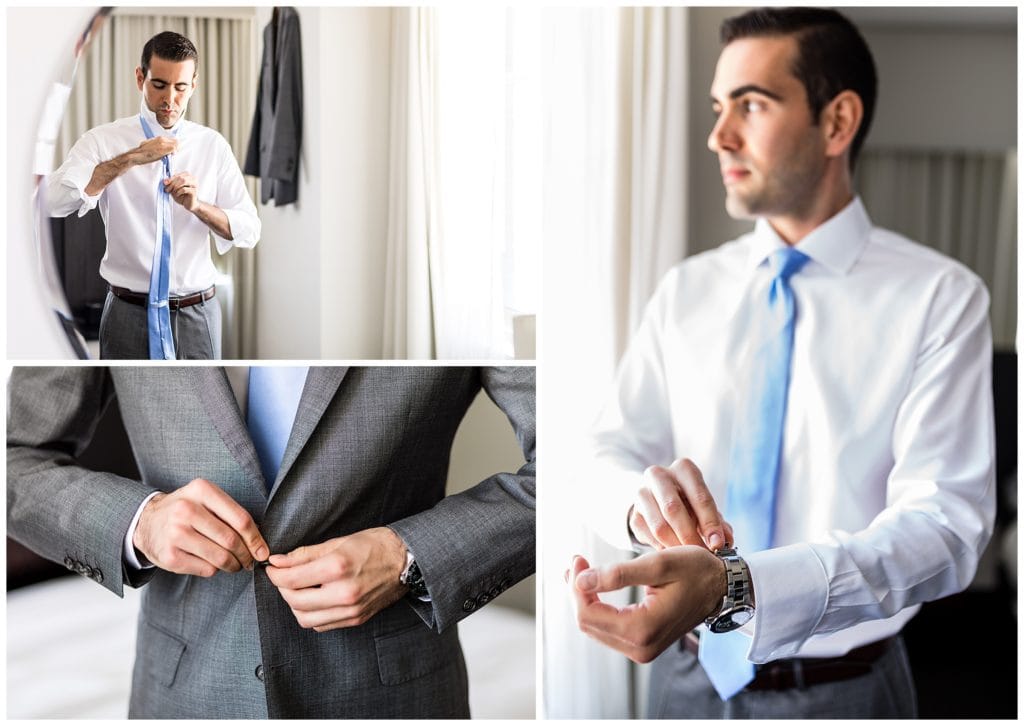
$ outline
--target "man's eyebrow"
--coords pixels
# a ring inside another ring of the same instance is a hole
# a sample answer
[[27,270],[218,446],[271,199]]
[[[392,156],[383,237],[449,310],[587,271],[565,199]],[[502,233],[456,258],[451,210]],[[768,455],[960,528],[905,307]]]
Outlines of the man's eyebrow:
[[734,99],[738,98],[748,93],[756,93],[767,97],[777,101],[783,100],[781,96],[776,93],[755,84],[749,84],[738,87],[729,93],[729,98]]

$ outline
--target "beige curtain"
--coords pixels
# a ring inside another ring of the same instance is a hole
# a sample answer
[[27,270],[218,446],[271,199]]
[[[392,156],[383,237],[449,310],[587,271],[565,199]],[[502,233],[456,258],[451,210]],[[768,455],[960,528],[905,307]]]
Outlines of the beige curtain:
[[[686,254],[687,91],[688,10],[684,8],[589,8],[547,10],[544,29],[545,119],[544,299],[548,301],[541,320],[545,385],[544,430],[558,432],[558,448],[545,450],[545,493],[542,529],[543,552],[541,585],[544,668],[544,714],[550,718],[637,718],[645,715],[647,669],[579,634],[562,577],[574,554],[584,554],[592,564],[607,564],[630,556],[609,547],[585,526],[588,503],[602,495],[578,474],[587,453],[584,437],[608,391],[616,364],[659,279]],[[630,594],[622,591],[606,599],[623,605]]]
[[857,164],[857,186],[875,224],[895,231],[961,261],[982,278],[991,294],[991,319],[995,346],[1005,349],[1014,349],[1017,315],[1016,273],[1017,269],[1017,158],[1015,149],[1001,153],[958,150],[940,151],[878,149],[868,147]]
[[[58,139],[58,158],[63,158],[74,142],[89,128],[138,112],[140,96],[133,71],[139,66],[142,48],[147,40],[164,29],[179,32],[193,41],[199,52],[199,82],[186,114],[189,120],[214,128],[227,139],[241,166],[247,146],[258,85],[259,46],[254,19],[180,15],[131,15],[130,8],[116,11],[97,37],[79,67]],[[233,250],[224,256],[212,253],[216,267],[232,279],[232,298],[223,300],[230,315],[224,320],[223,358],[255,358],[255,253],[250,250]],[[255,178],[246,177],[247,186],[255,201],[257,185]]]
[[388,227],[387,234],[383,354],[385,358],[416,359],[436,357],[431,268],[440,232],[435,128],[436,26],[435,10],[428,8],[397,8],[392,11],[391,75]]

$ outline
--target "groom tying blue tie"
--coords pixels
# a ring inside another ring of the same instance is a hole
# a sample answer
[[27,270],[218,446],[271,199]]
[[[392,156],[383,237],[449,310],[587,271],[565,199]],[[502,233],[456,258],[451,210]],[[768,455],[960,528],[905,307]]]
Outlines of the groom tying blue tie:
[[220,308],[214,298],[216,270],[211,259],[209,239],[211,234],[221,255],[233,247],[252,247],[258,242],[261,225],[230,146],[219,133],[183,118],[198,83],[198,58],[194,45],[185,37],[167,30],[146,42],[135,77],[142,96],[139,114],[91,129],[75,143],[61,167],[48,177],[46,193],[52,216],[83,215],[97,206],[104,221],[107,245],[99,270],[109,287],[100,326],[100,357],[127,359],[213,359],[221,357]]

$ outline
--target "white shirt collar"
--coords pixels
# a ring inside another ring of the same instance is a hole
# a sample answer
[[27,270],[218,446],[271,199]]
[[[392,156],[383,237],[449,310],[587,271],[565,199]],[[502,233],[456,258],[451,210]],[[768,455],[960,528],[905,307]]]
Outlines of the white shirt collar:
[[147,106],[143,95],[140,100],[140,112],[149,125],[154,135],[167,136],[174,135],[184,128],[185,124],[184,114],[180,115],[177,122],[170,128],[165,128],[161,126],[155,114]]
[[[797,244],[796,248],[818,263],[838,274],[844,275],[851,269],[861,255],[868,241],[872,223],[859,197],[855,198],[839,212],[816,228]],[[755,268],[765,261],[769,254],[787,245],[764,217],[756,221],[749,259],[750,268]]]

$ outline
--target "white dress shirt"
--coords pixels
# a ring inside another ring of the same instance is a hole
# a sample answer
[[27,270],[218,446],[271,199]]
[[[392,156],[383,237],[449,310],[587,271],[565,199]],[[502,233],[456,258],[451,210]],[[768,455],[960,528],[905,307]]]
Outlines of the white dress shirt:
[[[811,260],[790,280],[797,312],[773,548],[752,554],[736,543],[750,567],[756,598],[756,616],[744,629],[752,638],[748,658],[755,663],[793,656],[831,657],[898,632],[924,602],[959,591],[969,584],[992,529],[995,508],[994,447],[988,295],[981,280],[962,265],[891,232],[873,227],[858,198],[797,244]],[[694,460],[723,511],[737,391],[746,379],[751,304],[767,299],[768,255],[785,244],[763,219],[752,233],[677,265],[660,284],[621,363],[615,386],[594,430],[596,528],[617,547],[630,547],[626,516],[644,468],[684,456]]]
[[[61,218],[76,211],[80,217],[98,205],[106,228],[107,249],[100,265],[100,275],[110,284],[141,293],[149,291],[150,273],[156,241],[157,192],[164,168],[159,161],[133,167],[106,187],[99,195],[89,196],[84,192],[97,165],[125,153],[146,140],[138,114],[90,129],[75,143],[63,164],[46,180],[50,215]],[[197,179],[199,200],[219,207],[228,217],[233,241],[213,234],[219,254],[225,254],[232,246],[252,248],[260,238],[261,224],[228,141],[213,129],[181,119],[170,129],[163,129],[143,101],[140,107],[155,135],[169,135],[177,131],[178,149],[170,158],[171,174],[189,172]],[[210,227],[179,204],[172,203],[171,227],[172,245],[169,286],[171,296],[187,295],[212,286],[217,274],[210,253]]]

